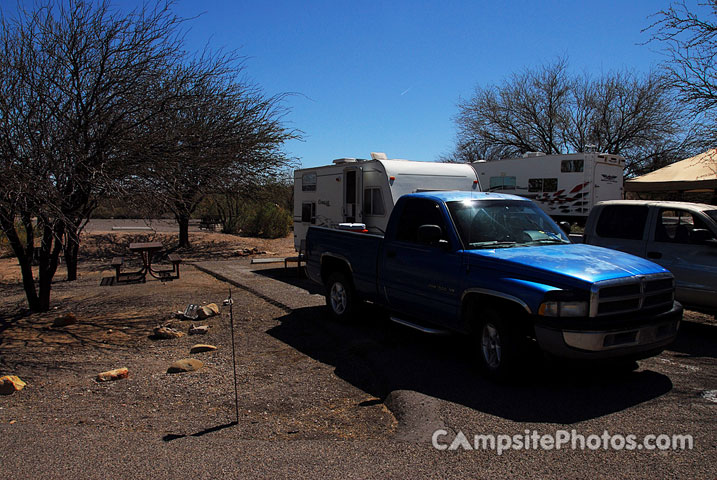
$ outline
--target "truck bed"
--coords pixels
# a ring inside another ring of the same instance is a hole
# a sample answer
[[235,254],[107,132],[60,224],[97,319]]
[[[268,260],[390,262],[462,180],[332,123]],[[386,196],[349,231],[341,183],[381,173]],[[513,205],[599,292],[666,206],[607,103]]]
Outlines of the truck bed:
[[321,266],[322,258],[331,257],[346,262],[349,266],[356,291],[359,296],[365,300],[375,301],[378,297],[377,278],[377,268],[380,250],[383,243],[383,236],[378,234],[360,233],[345,231],[324,227],[312,227],[308,230],[306,243],[307,255],[307,275],[314,281],[323,284],[325,279],[322,278]]

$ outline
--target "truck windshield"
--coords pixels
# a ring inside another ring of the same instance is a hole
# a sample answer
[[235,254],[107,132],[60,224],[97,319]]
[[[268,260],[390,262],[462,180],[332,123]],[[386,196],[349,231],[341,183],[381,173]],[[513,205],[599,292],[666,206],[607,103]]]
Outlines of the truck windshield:
[[501,248],[547,244],[566,244],[570,242],[560,228],[538,207],[529,201],[511,200],[468,200],[464,201],[447,202],[447,205],[465,248],[469,249],[492,248]]

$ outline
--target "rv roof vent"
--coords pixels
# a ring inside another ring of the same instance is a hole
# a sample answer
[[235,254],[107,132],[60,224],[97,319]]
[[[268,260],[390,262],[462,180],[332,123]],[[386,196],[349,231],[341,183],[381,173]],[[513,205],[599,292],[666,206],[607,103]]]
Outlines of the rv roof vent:
[[523,158],[531,158],[536,157],[545,156],[546,154],[542,152],[527,152],[523,154]]
[[335,164],[338,165],[340,164],[353,163],[357,162],[356,158],[340,158],[338,159],[333,160],[334,165]]
[[371,154],[370,155],[372,160],[386,160],[388,159],[386,154],[382,152],[371,152]]

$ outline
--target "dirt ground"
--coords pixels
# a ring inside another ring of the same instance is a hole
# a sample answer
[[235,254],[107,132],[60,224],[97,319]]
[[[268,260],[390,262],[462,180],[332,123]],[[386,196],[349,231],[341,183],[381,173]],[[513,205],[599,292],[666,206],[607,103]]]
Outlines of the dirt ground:
[[[55,422],[67,426],[86,425],[131,431],[159,431],[171,436],[200,431],[208,426],[227,425],[235,416],[229,307],[223,306],[221,315],[195,322],[174,319],[174,313],[191,304],[223,303],[229,294],[229,285],[190,266],[193,259],[235,259],[248,265],[251,258],[294,255],[293,238],[267,240],[203,232],[191,232],[192,251],[180,251],[184,261],[179,279],[166,283],[150,278],[146,283],[100,286],[102,278],[114,275],[107,259],[122,253],[131,240],[160,240],[170,249],[176,242],[176,234],[94,231],[83,238],[78,282],[64,282],[64,266],[58,271],[52,293],[52,311],[42,314],[28,314],[15,259],[0,258],[0,375],[17,375],[29,385],[22,391],[8,397],[0,397],[0,423],[32,423]],[[362,438],[385,435],[392,431],[394,418],[379,401],[357,389],[331,382],[331,368],[305,356],[267,333],[286,312],[242,290],[232,290],[238,365],[241,438],[264,439],[279,437],[312,439],[325,437]],[[210,325],[209,333],[168,340],[152,339],[153,327],[167,322],[186,333],[191,323]],[[170,375],[165,372],[173,361],[190,356],[206,363],[198,372]],[[129,379],[98,384],[94,379],[99,372],[126,366],[130,372]],[[56,317],[72,312],[78,317],[78,324],[62,327],[51,326]],[[213,352],[188,354],[192,344],[209,343],[220,348]],[[267,252],[245,256],[244,251]]]

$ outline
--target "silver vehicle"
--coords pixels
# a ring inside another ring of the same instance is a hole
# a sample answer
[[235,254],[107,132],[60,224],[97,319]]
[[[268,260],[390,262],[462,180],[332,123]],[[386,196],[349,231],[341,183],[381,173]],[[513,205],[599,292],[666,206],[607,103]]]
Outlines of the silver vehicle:
[[585,229],[584,242],[623,251],[652,260],[671,271],[676,278],[676,297],[685,307],[717,315],[717,206],[683,202],[651,201],[635,201],[623,200],[602,202],[595,206],[588,217]]

